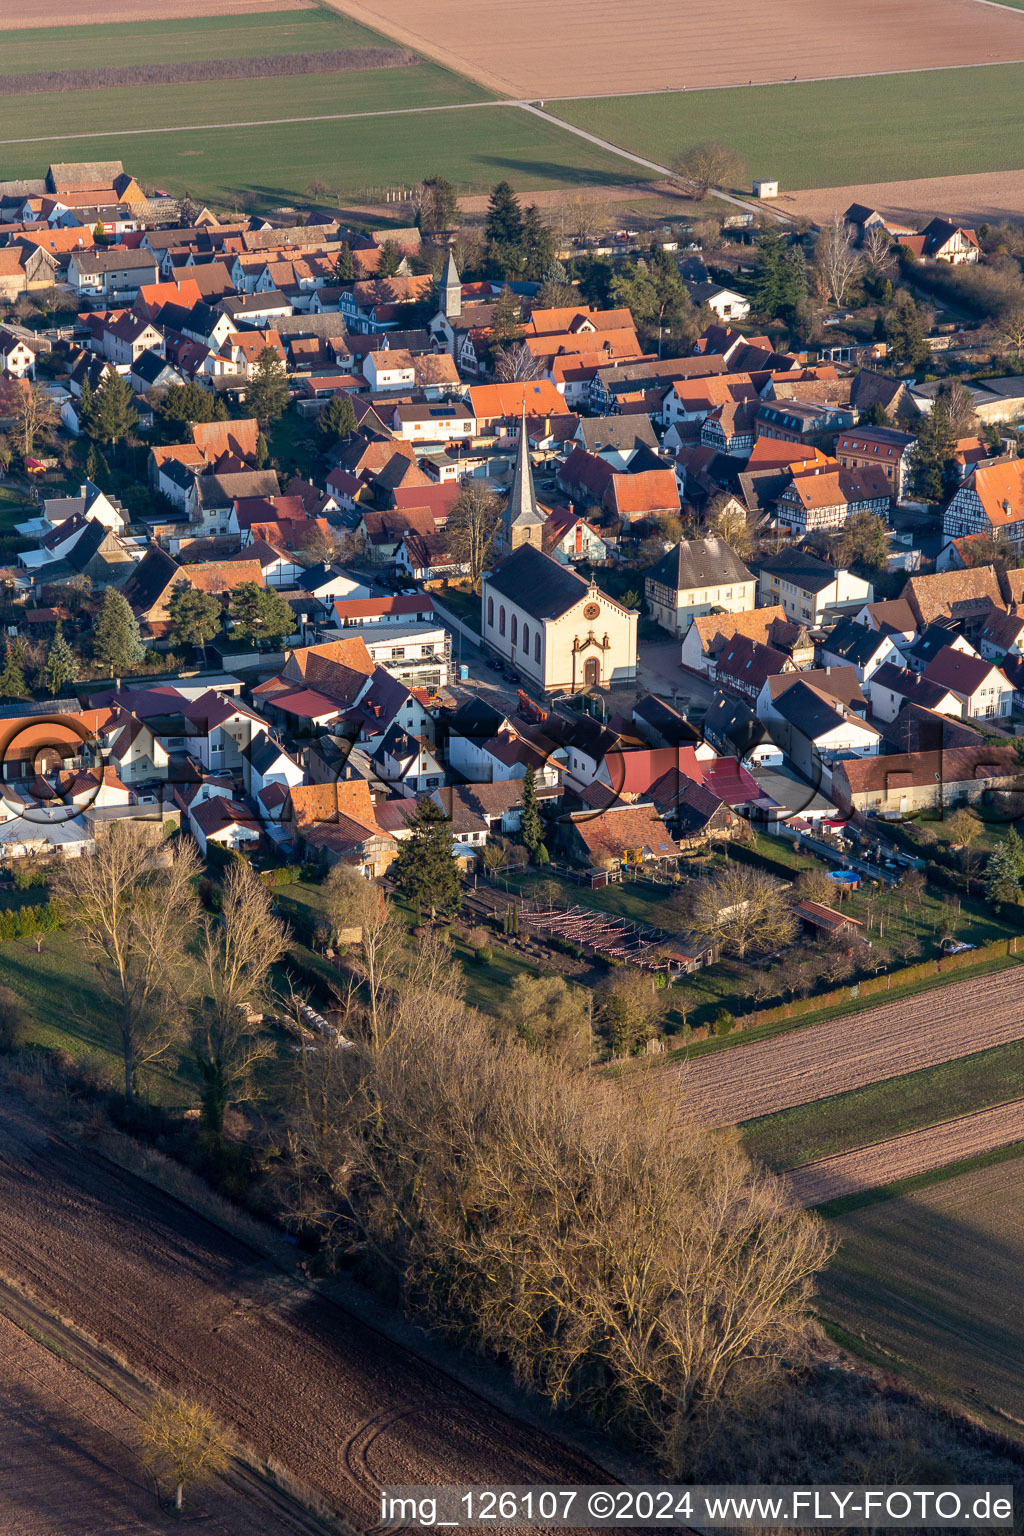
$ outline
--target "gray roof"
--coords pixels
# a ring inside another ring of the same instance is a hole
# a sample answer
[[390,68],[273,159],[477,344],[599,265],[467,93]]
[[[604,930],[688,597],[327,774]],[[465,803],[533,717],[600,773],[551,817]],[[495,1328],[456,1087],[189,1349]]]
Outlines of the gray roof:
[[280,496],[280,485],[277,472],[272,470],[263,470],[224,474],[210,474],[197,476],[198,504],[204,508],[226,507],[239,498]]
[[583,599],[589,591],[589,584],[573,571],[530,545],[523,545],[485,576],[488,591],[503,596],[539,621],[560,617]]
[[795,550],[762,559],[757,562],[759,572],[767,572],[795,585],[808,592],[820,593],[835,581],[839,573],[837,568],[803,550]]
[[850,619],[844,619],[835,627],[823,644],[823,649],[830,655],[838,655],[851,665],[865,665],[875,656],[881,647],[889,642],[889,638]]
[[727,543],[717,538],[682,540],[647,574],[648,578],[677,591],[685,590],[728,582],[748,582],[753,580],[752,574]]
[[654,450],[659,446],[650,418],[642,414],[621,416],[608,416],[580,419],[580,438],[585,448],[590,452],[598,453],[603,449],[612,449],[628,451],[643,444]]
[[118,246],[110,249],[91,251],[76,251],[72,253],[77,268],[81,273],[90,272],[95,273],[147,268],[155,272],[157,268],[157,260],[149,251]]

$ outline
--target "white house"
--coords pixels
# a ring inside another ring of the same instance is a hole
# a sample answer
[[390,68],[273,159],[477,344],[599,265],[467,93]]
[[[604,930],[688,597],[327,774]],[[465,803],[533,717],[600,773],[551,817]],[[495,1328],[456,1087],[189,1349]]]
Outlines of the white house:
[[710,613],[713,609],[733,613],[746,612],[755,606],[756,579],[727,543],[717,538],[681,540],[645,577],[645,595],[654,620],[671,634],[681,636],[688,628],[693,617]]
[[1013,710],[1014,686],[999,668],[984,659],[965,656],[949,645],[939,652],[926,669],[923,675],[926,681],[937,683],[956,695],[961,701],[963,718],[971,719],[998,718],[1008,716]]
[[433,790],[444,784],[444,769],[431,743],[408,733],[401,726],[395,725],[385,735],[372,760],[373,768],[378,777],[404,797],[413,797]]
[[247,794],[253,797],[272,784],[294,787],[304,782],[304,771],[285,750],[265,732],[254,737],[242,750],[243,780]]
[[822,624],[827,609],[861,606],[873,600],[872,585],[848,570],[840,569],[802,550],[792,550],[758,561],[758,598],[763,605],[780,604],[792,621],[813,626]]
[[483,574],[481,601],[483,642],[521,671],[525,679],[544,692],[570,692],[631,682],[636,679],[638,614],[605,594],[601,589],[530,544],[523,544],[492,570]]
[[222,796],[192,802],[188,813],[189,827],[205,857],[211,842],[236,851],[259,842],[260,826],[252,811],[245,805]]

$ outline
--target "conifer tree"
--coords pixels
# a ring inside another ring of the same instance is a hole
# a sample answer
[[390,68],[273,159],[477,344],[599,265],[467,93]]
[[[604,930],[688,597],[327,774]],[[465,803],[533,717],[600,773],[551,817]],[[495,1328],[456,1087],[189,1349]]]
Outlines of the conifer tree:
[[145,656],[137,619],[123,594],[114,588],[108,587],[105,592],[101,611],[96,623],[93,638],[93,655],[101,667],[113,677],[133,670],[143,663]]
[[397,887],[409,899],[432,910],[453,913],[458,910],[461,900],[458,872],[453,856],[451,827],[448,819],[429,795],[419,798],[415,815],[409,822],[411,836],[401,843],[398,857],[391,868]]
[[113,445],[120,441],[137,425],[138,415],[133,403],[133,392],[129,383],[118,374],[111,372],[103,380],[92,399],[90,435],[100,442]]
[[536,780],[533,768],[528,767],[523,781],[520,831],[523,843],[533,858],[543,841],[543,828],[536,793]]
[[76,681],[78,674],[78,663],[71,646],[63,634],[61,623],[58,619],[44,668],[44,674],[50,693],[57,697],[67,685]]
[[26,699],[30,697],[24,672],[25,656],[24,642],[19,639],[9,640],[6,646],[3,670],[0,674],[0,697],[15,699]]

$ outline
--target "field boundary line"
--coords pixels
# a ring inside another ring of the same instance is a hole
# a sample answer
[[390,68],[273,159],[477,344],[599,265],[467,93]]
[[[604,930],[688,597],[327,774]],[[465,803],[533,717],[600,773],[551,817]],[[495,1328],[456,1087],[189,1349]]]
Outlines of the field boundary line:
[[[832,1153],[801,1164],[795,1164],[778,1172],[778,1177],[785,1177],[792,1173],[805,1171],[869,1149],[879,1148],[891,1143],[899,1143],[924,1132],[939,1130],[944,1127],[962,1124],[998,1109],[1003,1109],[1015,1104],[1024,1106],[1024,1095],[1014,1098],[995,1102],[964,1114],[933,1121],[909,1131],[899,1132],[890,1136],[882,1136],[836,1153]],[[899,1081],[898,1077],[880,1080],[884,1082]],[[828,1101],[818,1100],[813,1102],[820,1105]],[[963,1061],[971,1058],[954,1058]],[[1022,1139],[1014,1136],[1011,1141]],[[864,1085],[871,1088],[876,1084]],[[978,1055],[988,1054],[979,1051]],[[863,1090],[850,1090],[855,1093]]]

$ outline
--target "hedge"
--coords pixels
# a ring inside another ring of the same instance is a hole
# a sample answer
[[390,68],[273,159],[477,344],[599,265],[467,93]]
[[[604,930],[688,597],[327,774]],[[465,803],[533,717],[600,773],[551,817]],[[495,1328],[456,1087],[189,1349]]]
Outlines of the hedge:
[[55,931],[64,925],[64,913],[62,905],[54,900],[41,905],[28,905],[20,908],[0,911],[0,943],[40,933]]

